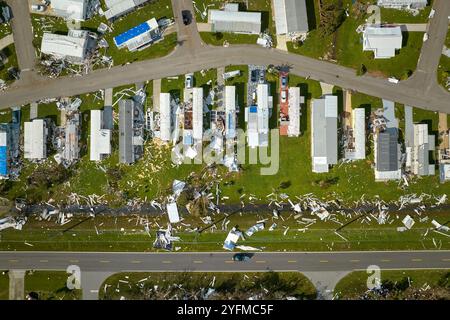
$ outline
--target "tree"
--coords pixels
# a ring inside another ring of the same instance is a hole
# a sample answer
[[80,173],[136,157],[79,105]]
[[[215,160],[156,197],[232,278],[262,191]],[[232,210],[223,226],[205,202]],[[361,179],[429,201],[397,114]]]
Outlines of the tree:
[[319,31],[322,36],[327,36],[332,34],[338,29],[345,19],[345,12],[343,8],[339,8],[335,3],[323,3],[321,0],[320,5],[320,18]]
[[357,76],[361,76],[365,74],[367,71],[367,69],[365,65],[363,64],[361,64],[357,71]]

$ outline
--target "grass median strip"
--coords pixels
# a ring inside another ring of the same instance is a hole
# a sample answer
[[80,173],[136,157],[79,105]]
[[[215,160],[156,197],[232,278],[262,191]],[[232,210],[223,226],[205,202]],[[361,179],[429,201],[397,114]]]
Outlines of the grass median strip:
[[333,293],[340,299],[360,299],[364,297],[367,299],[406,299],[410,300],[421,299],[443,299],[448,300],[450,297],[450,270],[382,270],[380,274],[381,285],[385,292],[381,294],[369,293],[367,286],[369,274],[365,271],[356,271],[349,274],[338,282]]

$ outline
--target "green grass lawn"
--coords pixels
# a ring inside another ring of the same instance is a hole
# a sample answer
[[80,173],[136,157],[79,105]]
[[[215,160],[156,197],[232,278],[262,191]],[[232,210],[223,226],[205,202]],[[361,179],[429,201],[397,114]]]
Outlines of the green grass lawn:
[[[99,50],[106,55],[113,57],[114,65],[116,65],[160,57],[167,55],[174,49],[177,43],[176,32],[165,36],[163,40],[140,51],[130,52],[126,49],[118,49],[115,45],[113,39],[116,36],[152,18],[172,18],[173,14],[170,0],[162,0],[146,4],[137,10],[122,17],[111,24],[113,31],[106,34],[105,37],[109,44],[109,48],[105,51]],[[36,35],[33,42],[34,46],[39,49],[41,45],[42,37],[44,31],[62,34],[67,34],[68,28],[67,23],[64,19],[32,14],[32,23]],[[101,22],[107,23],[105,18],[98,15],[87,21],[81,23],[81,29],[86,30],[96,31]],[[45,24],[51,26],[44,29]]]
[[7,69],[8,70],[11,66],[12,67],[18,68],[18,62],[15,50],[15,46],[16,45],[12,44],[1,50],[3,53],[7,58],[7,60],[4,65],[0,64],[0,79],[4,81],[8,84],[12,83],[13,81],[14,80],[9,77]]
[[39,296],[39,300],[81,300],[81,290],[69,290],[66,286],[68,275],[67,273],[59,271],[32,271],[34,272],[27,271],[25,278],[25,294],[32,292],[36,292]]
[[3,270],[4,271],[0,271],[0,300],[8,300],[9,298],[9,277],[8,272]]
[[337,32],[336,57],[339,64],[356,69],[362,64],[367,68],[368,72],[375,75],[388,77],[393,76],[399,79],[404,79],[415,71],[423,41],[423,33],[419,32],[403,32],[403,47],[396,56],[390,59],[373,59],[373,52],[364,52],[362,49],[362,34],[357,34],[355,30],[358,26],[362,24],[364,20],[358,20],[348,17]]
[[247,93],[248,69],[248,65],[239,65],[237,66],[228,66],[225,68],[225,72],[235,71],[236,70],[240,70],[240,75],[231,79],[225,80],[225,85],[231,85],[236,87],[237,98],[236,102],[239,109],[237,124],[237,128],[245,128],[245,109],[247,106]]
[[[422,45],[423,33],[419,32],[403,33],[404,41],[403,47],[395,57],[387,60],[373,59],[373,52],[362,52],[362,34],[357,34],[356,30],[358,26],[363,24],[365,19],[368,15],[359,17],[352,12],[352,0],[344,0],[342,6],[349,9],[349,15],[334,34],[324,36],[317,28],[320,20],[318,4],[314,1],[307,3],[311,17],[313,12],[315,13],[314,22],[310,22],[310,31],[306,40],[301,44],[290,42],[286,43],[290,52],[307,56],[318,59],[324,59],[329,60],[335,52],[335,62],[344,66],[359,69],[362,63],[367,68],[368,72],[378,76],[403,78],[407,78],[416,68]],[[382,20],[391,23],[423,23],[427,21],[431,7],[429,6],[415,17],[408,13],[400,10],[387,9],[381,8],[381,14]],[[371,0],[363,0],[364,3],[375,3]],[[333,48],[334,40],[337,46]]]
[[[240,273],[150,273],[118,273],[108,278],[102,285],[99,291],[100,299],[107,300],[119,300],[122,296],[129,300],[159,300],[163,298],[157,294],[152,294],[148,291],[157,287],[160,292],[166,290],[172,292],[171,297],[177,292],[182,295],[185,292],[197,292],[203,288],[213,287],[220,296],[213,296],[209,299],[234,299],[251,296],[253,292],[261,292],[263,287],[268,290],[265,297],[267,299],[279,299],[288,296],[294,296],[300,299],[315,299],[316,295],[316,290],[313,285],[305,276],[300,273],[289,273],[285,272],[279,273],[256,273],[252,272]],[[184,289],[169,288],[173,283],[180,284]],[[214,278],[214,285],[211,284]]]
[[257,35],[234,34],[232,33],[218,33],[204,32],[200,32],[200,36],[204,42],[210,44],[218,46],[222,46],[226,40],[229,44],[256,44],[258,37]]
[[[425,192],[435,194],[449,193],[449,184],[439,184],[437,176],[414,178],[408,188],[400,189],[397,182],[377,183],[374,180],[372,156],[369,152],[367,159],[348,164],[335,166],[327,174],[315,174],[311,172],[310,139],[310,99],[320,97],[322,93],[318,82],[291,75],[289,81],[291,86],[300,86],[302,95],[306,96],[307,105],[302,107],[301,128],[302,134],[299,138],[280,137],[279,167],[278,174],[262,176],[260,172],[262,165],[244,164],[240,173],[227,173],[224,167],[218,168],[224,177],[221,188],[223,196],[229,196],[227,203],[234,204],[239,203],[241,195],[251,193],[260,199],[255,202],[265,203],[265,196],[275,190],[285,192],[293,197],[311,192],[323,199],[340,198],[346,204],[351,205],[364,194],[367,200],[379,197],[387,201],[397,200],[401,195]],[[37,198],[52,199],[57,203],[64,204],[72,192],[85,196],[97,194],[114,207],[122,206],[130,199],[137,198],[143,200],[153,199],[169,194],[173,179],[185,180],[193,172],[199,173],[204,169],[203,165],[186,165],[174,166],[171,161],[171,148],[151,142],[146,142],[144,157],[131,166],[118,164],[118,145],[117,136],[113,140],[113,154],[99,164],[89,161],[89,110],[103,107],[103,101],[96,99],[92,93],[80,96],[83,101],[81,108],[82,114],[82,159],[70,169],[70,174],[65,181],[47,188],[41,188]],[[57,166],[51,156],[46,162],[39,165],[26,162],[20,180],[13,183],[11,188],[4,190],[3,195],[9,199],[22,198],[28,199],[32,194],[28,185],[28,176],[37,170],[51,170]],[[226,82],[236,85],[240,109],[238,125],[244,127],[244,111],[246,100],[246,84],[248,69],[244,66],[226,67],[226,72],[236,68],[242,70],[242,75]],[[177,80],[162,79],[162,92],[181,93],[184,86],[184,76],[180,76]],[[437,115],[432,112],[415,109],[414,121],[430,121],[430,133],[437,129]],[[353,107],[370,105],[372,109],[382,106],[379,99],[356,93],[352,101]],[[53,104],[39,106],[39,115],[50,117],[59,122],[60,116]],[[207,81],[216,79],[216,69],[208,70],[204,78],[196,73],[197,85],[205,85]],[[276,107],[278,82],[276,76],[268,74],[268,79],[271,83]],[[117,179],[104,171],[118,167],[121,176]],[[29,105],[23,109],[22,121],[29,120]],[[272,127],[276,124],[277,112],[275,107],[271,120]],[[401,127],[403,105],[398,107]],[[10,111],[1,116],[6,122],[10,117]]]
[[[371,217],[371,222],[358,220],[341,229],[340,233],[348,241],[344,240],[334,233],[341,224],[349,222],[352,218],[348,218],[340,214],[336,214],[336,219],[339,223],[330,220],[325,222],[321,221],[309,213],[304,213],[302,217],[309,218],[316,218],[317,222],[304,230],[305,225],[298,222],[290,212],[281,213],[283,218],[275,219],[270,212],[237,214],[229,217],[228,229],[237,225],[243,232],[260,220],[266,219],[266,229],[255,233],[252,237],[239,241],[239,244],[260,247],[265,251],[286,251],[373,250],[421,250],[450,249],[450,242],[447,237],[427,229],[432,228],[431,220],[434,219],[442,223],[450,219],[450,211],[431,211],[427,213],[429,220],[420,222],[420,217],[413,212],[390,213],[391,223],[380,225]],[[51,221],[39,221],[38,217],[31,216],[21,231],[10,229],[2,231],[2,240],[0,244],[0,250],[85,251],[127,251],[148,252],[157,251],[152,248],[155,231],[161,227],[165,227],[168,221],[167,216],[140,216],[134,213],[133,215],[113,217],[98,215],[94,218],[80,216],[63,226],[56,225],[54,217]],[[182,241],[173,243],[183,251],[223,251],[222,246],[228,232],[222,229],[220,222],[216,231],[208,230],[200,234],[189,231],[187,227],[180,225],[174,235],[179,236]],[[207,226],[197,217],[183,214],[183,223],[190,225],[189,229],[200,228]],[[410,214],[416,222],[411,230],[399,233],[396,228],[403,225],[401,221],[406,214]],[[144,225],[139,222],[142,217],[149,223],[150,237],[144,230]],[[274,222],[278,226],[272,231],[267,230]],[[220,214],[211,218],[215,220],[224,217]],[[34,246],[25,245],[26,242]]]
[[[262,20],[261,31],[267,31],[272,35],[274,48],[276,46],[275,27],[275,23],[272,17],[271,0],[252,0],[244,1],[240,0],[232,2],[240,3],[240,11],[256,11],[262,13]],[[203,41],[206,43],[214,45],[222,45],[225,40],[232,44],[255,44],[258,37],[257,35],[250,35],[226,33],[217,33],[201,32],[200,35]],[[223,1],[211,0],[196,0],[196,7],[203,11],[204,5],[209,9],[220,9],[223,4]],[[206,23],[209,18],[202,19],[200,13],[196,12],[196,21],[199,23]],[[249,6],[246,8],[246,3]]]
[[180,75],[174,78],[166,78],[162,79],[161,84],[161,92],[164,93],[170,93],[172,97],[177,97],[181,99],[183,99],[184,90],[185,84],[185,75]]
[[428,0],[428,6],[422,10],[420,10],[419,14],[415,16],[412,14],[404,10],[389,9],[387,8],[381,8],[381,23],[394,23],[398,24],[403,23],[427,23],[429,15],[431,11],[433,3],[433,0]]
[[352,108],[368,108],[371,110],[375,110],[379,108],[382,108],[382,99],[377,97],[369,96],[365,94],[357,92],[353,92],[355,93],[352,93]]
[[300,44],[289,41],[287,44],[288,51],[294,53],[307,56],[313,58],[319,59],[324,58],[329,51],[332,45],[333,39],[333,35],[329,35],[325,36],[317,29],[320,19],[319,10],[317,1],[313,0],[307,0],[306,3],[308,11],[308,22],[310,31],[309,32],[307,38],[304,42]]
[[[418,289],[426,287],[428,285],[434,289],[438,288],[447,290],[447,295],[450,287],[450,272],[446,270],[381,270],[381,282],[388,280],[395,283],[405,282],[409,278],[412,288]],[[334,292],[338,295],[339,299],[356,299],[367,291],[367,279],[369,275],[364,271],[355,271],[343,278],[336,286]]]
[[[438,76],[438,81],[441,85],[445,87],[447,80],[450,76],[450,57],[448,57],[442,54],[441,59],[438,68],[437,74]],[[446,41],[445,43],[446,47],[450,49],[450,30],[447,34]],[[450,87],[447,87],[447,89],[450,89]]]

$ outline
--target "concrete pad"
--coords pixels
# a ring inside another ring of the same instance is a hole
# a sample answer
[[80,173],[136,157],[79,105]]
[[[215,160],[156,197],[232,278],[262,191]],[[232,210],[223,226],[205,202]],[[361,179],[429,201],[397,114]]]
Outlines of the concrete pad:
[[107,88],[109,89],[105,89],[104,106],[112,106],[113,102],[113,88]]
[[112,272],[81,272],[81,282],[82,296],[83,300],[98,300],[99,296],[99,290],[104,290],[100,287],[105,280],[109,277],[115,273]]
[[4,49],[6,47],[14,43],[14,39],[13,34],[10,34],[0,39],[0,50]]
[[153,81],[153,111],[158,112],[159,112],[160,106],[160,102],[161,84],[161,79],[156,79],[154,80]]
[[277,35],[277,44],[276,48],[284,51],[288,51],[287,44],[287,39],[286,35]]
[[197,23],[197,26],[198,32],[212,32],[212,24],[208,23]]
[[322,94],[324,95],[328,94],[332,94],[333,92],[333,90],[334,86],[326,83],[321,82],[320,85],[322,89]]
[[352,96],[351,91],[347,90],[345,90],[344,97],[344,127],[347,127],[352,128],[353,124],[352,123]]
[[401,25],[401,28],[402,32],[426,32],[427,30],[427,24],[425,23],[421,23],[423,24],[417,23],[419,24],[405,24]]
[[321,271],[317,272],[302,272],[313,284],[317,290],[317,300],[332,300],[334,293],[334,289],[337,283],[344,277],[352,271],[338,271],[334,272],[326,271]]
[[217,98],[217,104],[218,110],[224,110],[224,102],[223,104],[224,93],[225,81],[222,76],[225,71],[225,67],[220,67],[218,68],[217,69],[217,83],[218,87]]
[[30,120],[32,120],[38,118],[38,104],[35,102],[30,104]]
[[24,300],[25,296],[24,284],[25,270],[9,270],[9,300]]

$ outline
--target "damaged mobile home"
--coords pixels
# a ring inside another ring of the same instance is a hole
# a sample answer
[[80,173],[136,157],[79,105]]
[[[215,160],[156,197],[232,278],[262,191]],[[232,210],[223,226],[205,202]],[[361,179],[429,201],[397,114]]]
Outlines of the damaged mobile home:
[[141,157],[144,151],[143,149],[144,141],[144,118],[141,105],[130,99],[122,99],[119,103],[119,159],[120,163],[132,164]]
[[106,129],[111,127],[111,125],[108,125],[108,117],[105,117],[106,110],[91,110],[90,125],[90,161],[98,161],[102,160],[111,154],[111,129]]
[[96,40],[90,36],[90,32],[82,30],[78,30],[70,29],[67,35],[63,35],[50,33],[44,33],[43,36],[41,46],[41,54],[50,55],[56,59],[65,60],[73,64],[83,64],[86,60],[90,58],[95,51],[96,45]]

